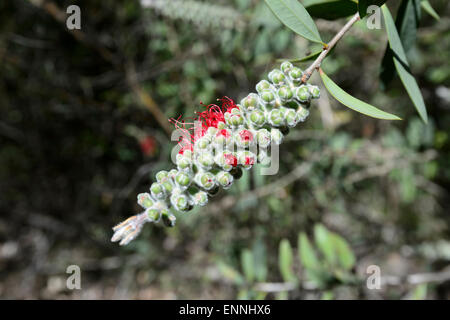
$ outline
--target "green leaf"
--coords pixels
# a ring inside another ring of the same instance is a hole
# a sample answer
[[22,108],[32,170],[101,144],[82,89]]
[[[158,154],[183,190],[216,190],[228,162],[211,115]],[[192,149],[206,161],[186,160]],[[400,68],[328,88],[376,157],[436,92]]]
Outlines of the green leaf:
[[245,277],[249,283],[252,283],[255,277],[254,268],[254,259],[253,255],[251,251],[247,249],[244,249],[241,254],[241,263],[242,267]]
[[329,265],[332,266],[336,265],[337,259],[337,253],[334,247],[333,239],[331,234],[322,224],[318,224],[314,226],[314,238],[316,245],[322,253]]
[[[417,31],[421,13],[419,0],[402,0],[399,8],[397,14],[395,25],[399,32],[399,36],[405,53],[408,53],[415,44]],[[388,44],[382,62],[382,71],[380,76],[386,88],[395,75],[395,68],[393,60],[393,56]],[[406,64],[406,55],[404,61]]]
[[359,0],[358,3],[358,11],[361,19],[365,17],[367,14],[367,8],[372,5],[382,6],[387,0]]
[[244,281],[242,275],[232,267],[221,261],[220,261],[216,263],[219,269],[219,270],[225,278],[237,285],[242,285]]
[[291,246],[288,240],[287,239],[283,239],[280,243],[279,250],[279,265],[280,271],[284,281],[289,282],[295,280],[296,278],[293,272],[293,255]]
[[312,0],[308,1],[303,1],[303,4],[311,16],[315,18],[320,18],[329,20],[333,20],[349,16],[355,14],[357,11],[358,7],[357,3],[351,0]]
[[342,268],[346,270],[350,270],[354,265],[356,261],[356,259],[349,245],[344,238],[332,232],[331,236],[337,255],[339,264]]
[[314,270],[318,270],[321,266],[314,250],[309,240],[305,233],[300,233],[298,239],[298,248],[300,260],[301,264],[307,269]]
[[396,69],[404,86],[423,121],[427,124],[427,114],[425,104],[420,90],[416,81],[409,70],[406,56],[393,20],[389,10],[386,5],[382,5],[382,10],[385,21],[390,47],[393,52],[393,58]]
[[421,7],[430,15],[435,19],[438,20],[440,20],[440,17],[436,12],[431,5],[428,0],[422,0],[421,3]]
[[427,283],[423,283],[425,284],[420,284],[415,287],[411,295],[411,300],[425,300],[427,295]]
[[303,37],[314,42],[324,44],[322,40],[315,24],[311,17],[301,3],[296,0],[265,0],[266,3],[278,19],[285,25],[293,31]]
[[400,118],[392,114],[383,111],[350,95],[343,90],[338,86],[320,69],[320,74],[323,82],[328,91],[340,102],[344,105],[356,111],[372,117],[381,119],[390,120],[401,120]]
[[[290,59],[286,61],[288,61],[292,63],[299,63],[308,61],[316,59],[320,54],[322,51],[322,49],[319,50],[304,57],[300,58]],[[282,62],[287,60],[286,59],[278,59],[278,62]]]

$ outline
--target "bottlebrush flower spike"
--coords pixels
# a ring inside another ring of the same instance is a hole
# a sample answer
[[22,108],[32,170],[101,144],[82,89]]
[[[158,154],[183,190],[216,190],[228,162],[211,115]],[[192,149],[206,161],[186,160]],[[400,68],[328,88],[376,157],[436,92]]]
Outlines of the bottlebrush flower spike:
[[176,157],[176,168],[169,171],[161,171],[156,174],[156,180],[150,187],[150,192],[138,194],[137,201],[144,211],[137,215],[129,218],[113,228],[114,234],[111,241],[120,241],[120,245],[125,245],[136,238],[145,223],[162,221],[167,226],[171,227],[175,225],[176,217],[171,211],[187,212],[195,206],[205,206],[209,197],[217,193],[220,187],[227,189],[231,187],[234,181],[242,176],[242,169],[248,170],[257,162],[265,163],[268,159],[267,149],[272,144],[281,144],[284,132],[288,132],[288,128],[293,127],[307,118],[311,99],[319,99],[320,93],[319,87],[301,83],[302,70],[294,66],[289,62],[282,62],[280,69],[273,69],[268,75],[269,81],[263,80],[256,85],[256,93],[251,93],[238,104],[228,97],[220,99],[220,106],[214,104],[206,106],[206,110],[199,112],[193,122],[186,122],[176,118],[170,120],[181,133],[179,144],[180,149]]

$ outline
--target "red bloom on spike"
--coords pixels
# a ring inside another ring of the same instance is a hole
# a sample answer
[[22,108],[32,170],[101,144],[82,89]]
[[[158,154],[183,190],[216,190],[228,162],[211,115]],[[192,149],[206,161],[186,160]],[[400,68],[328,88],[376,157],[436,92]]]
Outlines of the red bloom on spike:
[[225,138],[229,138],[231,135],[229,131],[225,129],[220,130],[217,134],[217,136],[221,135],[225,137]]
[[[238,107],[233,100],[227,97],[224,97],[218,100],[222,102],[221,108],[217,105],[213,104],[206,106],[206,110],[197,113],[198,117],[194,119],[193,123],[187,123],[183,120],[175,119],[169,119],[170,122],[174,123],[176,129],[184,131],[183,135],[178,143],[181,147],[179,153],[183,154],[184,150],[189,150],[193,151],[193,146],[197,140],[201,138],[207,131],[209,127],[217,128],[219,122],[225,122],[224,113]],[[220,133],[225,132],[224,136],[228,138],[229,133],[225,130],[221,130]],[[195,123],[199,121],[201,125],[196,127]],[[189,124],[189,128],[185,126]]]

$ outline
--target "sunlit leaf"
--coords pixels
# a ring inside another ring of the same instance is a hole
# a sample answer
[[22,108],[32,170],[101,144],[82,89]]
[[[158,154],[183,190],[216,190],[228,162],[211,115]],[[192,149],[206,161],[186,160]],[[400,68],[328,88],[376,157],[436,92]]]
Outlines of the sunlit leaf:
[[314,42],[323,43],[319,33],[315,24],[313,20],[309,14],[303,6],[298,0],[265,0],[266,3],[278,19],[285,25],[293,31],[303,37]]
[[244,249],[241,254],[241,262],[242,268],[244,275],[248,282],[252,283],[255,277],[254,268],[254,259],[253,255],[251,251],[247,249]]
[[305,233],[300,233],[299,235],[298,242],[298,246],[300,261],[303,266],[307,269],[316,270],[320,268],[320,264],[315,252],[308,238]]
[[337,261],[336,251],[334,247],[333,239],[330,232],[321,224],[314,225],[314,239],[317,247],[321,252],[329,265],[335,265]]
[[401,120],[400,118],[392,114],[383,111],[350,95],[343,90],[336,84],[320,69],[320,74],[323,82],[328,91],[340,102],[344,105],[356,111],[369,116],[376,118],[388,120]]
[[280,243],[279,250],[279,265],[280,271],[284,281],[288,282],[294,280],[295,276],[293,272],[293,255],[291,246],[288,240],[287,239],[283,239]]
[[386,5],[383,5],[382,9],[384,18],[390,47],[393,52],[393,58],[395,67],[406,90],[423,121],[427,123],[427,113],[424,101],[418,85],[416,81],[408,69],[408,64],[405,52],[402,45],[401,41],[390,12]]
[[336,250],[337,256],[339,262],[339,266],[346,270],[350,270],[354,265],[356,261],[356,259],[349,245],[346,241],[345,239],[338,235],[333,233],[331,236],[335,250]]
[[422,0],[421,3],[421,7],[430,15],[437,20],[440,20],[440,16],[439,16],[431,5],[429,1],[427,0]]

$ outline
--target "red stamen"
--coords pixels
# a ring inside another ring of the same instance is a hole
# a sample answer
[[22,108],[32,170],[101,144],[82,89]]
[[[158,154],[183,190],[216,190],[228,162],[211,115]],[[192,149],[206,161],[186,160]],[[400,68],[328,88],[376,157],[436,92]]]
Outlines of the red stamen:
[[254,158],[252,157],[246,157],[245,160],[245,165],[253,165],[254,163]]
[[[233,100],[227,97],[223,97],[222,99],[217,99],[223,103],[220,107],[214,104],[206,105],[206,110],[201,112],[197,112],[197,118],[193,119],[194,123],[187,123],[183,120],[180,121],[181,116],[177,119],[172,118],[168,121],[174,123],[176,129],[180,129],[184,131],[183,136],[178,143],[181,147],[179,153],[183,154],[184,150],[193,150],[193,146],[197,140],[201,138],[207,131],[209,127],[217,128],[219,122],[225,122],[224,113],[229,111],[234,108],[238,108],[238,107]],[[226,137],[230,136],[226,130],[221,130],[221,133]],[[198,121],[201,123],[201,127],[197,128],[193,124]],[[190,124],[189,128],[185,127]],[[222,133],[225,131],[225,134]]]

